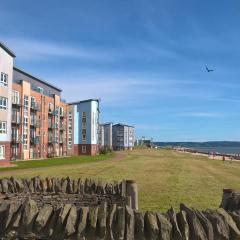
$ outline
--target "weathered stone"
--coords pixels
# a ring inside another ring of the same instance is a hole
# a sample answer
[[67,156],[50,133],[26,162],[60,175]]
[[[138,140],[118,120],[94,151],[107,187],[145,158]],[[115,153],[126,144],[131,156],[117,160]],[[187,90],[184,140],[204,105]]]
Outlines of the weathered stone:
[[159,213],[157,213],[157,217],[159,230],[159,239],[164,240],[171,240],[172,238],[172,225],[168,219],[163,214]]
[[41,232],[46,225],[50,218],[53,212],[53,207],[51,205],[47,204],[45,204],[39,211],[39,212],[36,218],[34,226],[34,230],[39,233]]
[[4,193],[8,193],[8,179],[4,178],[0,180],[1,181],[2,191]]
[[22,214],[21,223],[21,227],[20,231],[27,233],[27,232],[31,232],[33,226],[34,220],[38,212],[38,209],[37,204],[34,200],[30,199],[27,199],[24,204],[24,206]]
[[77,227],[78,235],[78,237],[84,237],[86,234],[87,218],[88,218],[89,208],[87,207],[81,207],[79,210],[79,217],[78,217],[79,219]]
[[101,195],[105,194],[104,193],[104,184],[103,183],[99,181],[96,188],[96,194]]
[[68,179],[63,179],[61,185],[61,192],[66,193],[67,191]]
[[224,240],[228,240],[229,238],[229,229],[228,225],[223,219],[220,214],[219,215],[216,211],[210,210],[208,210],[203,212],[205,216],[209,219],[212,224],[214,233],[214,239]]
[[52,179],[47,177],[46,179],[47,185],[47,192],[54,192],[53,188],[53,184]]
[[84,193],[91,194],[91,181],[88,179],[86,179],[84,185]]
[[1,201],[0,210],[0,232],[1,234],[4,233],[5,229],[6,215],[8,210],[10,206],[10,202],[8,201],[3,201],[2,203]]
[[9,193],[13,193],[16,192],[15,189],[14,184],[12,183],[13,182],[8,179],[7,183],[8,185],[8,191]]
[[145,214],[145,218],[144,216],[145,221],[146,237],[147,239],[156,240],[158,239],[159,235],[159,230],[157,220],[156,214],[152,212],[147,211]]
[[73,180],[71,180],[68,176],[67,181],[67,185],[66,192],[70,194],[74,192],[73,187]]
[[53,178],[56,180],[52,182],[55,184],[53,186],[56,193],[58,193],[62,191],[61,180],[57,178]]
[[134,222],[135,220],[134,226],[135,224],[134,231],[134,235],[135,239],[141,240],[145,240],[144,225],[144,213],[143,213],[136,211],[134,213]]
[[113,229],[114,225],[114,221],[116,217],[116,204],[114,204],[109,208],[108,212],[107,221],[107,235],[106,239],[113,240],[114,240]]
[[32,179],[31,179],[28,186],[30,192],[33,193],[35,192],[34,184],[34,180]]
[[37,192],[41,192],[40,180],[39,176],[37,176],[33,178],[34,187],[34,191]]
[[82,183],[82,181],[79,177],[78,182],[78,193],[84,194],[85,193],[84,190],[85,185],[83,181]]
[[233,212],[228,212],[232,218],[235,222],[239,230],[240,228],[240,213],[239,213],[235,211]]
[[106,194],[112,195],[113,193],[113,185],[109,183],[107,183],[105,187],[105,190]]
[[125,208],[123,207],[118,206],[116,209],[116,217],[114,227],[114,238],[117,239],[122,240],[124,239],[125,227]]
[[75,226],[76,228],[77,214],[77,210],[75,206],[73,205],[70,210],[66,221],[65,228],[64,232],[66,237],[68,237],[75,233],[76,229]]
[[14,177],[11,177],[11,180],[13,184],[16,191],[17,192],[19,193],[23,192],[24,188],[24,184],[23,184],[22,180]]
[[134,214],[133,209],[127,206],[125,208],[125,239],[128,240],[133,240],[134,238]]
[[220,208],[221,209],[217,209],[217,213],[219,213],[227,224],[228,224],[229,230],[230,236],[229,234],[230,239],[236,239],[240,240],[240,232],[232,218],[224,209]]
[[20,202],[12,202],[14,201],[10,202],[9,206],[5,214],[4,221],[5,219],[3,226],[6,230],[7,229],[11,228],[12,223],[14,222],[16,217],[15,215],[17,215],[16,213],[19,211],[21,204]]
[[91,207],[89,210],[88,226],[87,231],[87,235],[89,239],[96,239],[94,238],[95,236],[97,223],[98,211],[98,207]]
[[180,204],[180,209],[181,211],[185,211],[187,215],[187,220],[189,225],[190,233],[190,239],[203,240],[207,239],[206,233],[205,232],[193,209],[188,208],[188,207],[183,204]]
[[42,192],[46,192],[48,188],[48,187],[46,179],[40,179],[40,187]]
[[167,212],[167,216],[169,219],[172,225],[172,233],[173,239],[179,240],[182,239],[181,231],[180,230],[178,226],[177,220],[176,213],[173,208],[169,209]]
[[104,239],[106,235],[106,228],[107,212],[107,204],[106,202],[100,206],[98,210],[98,217],[97,224],[97,228],[96,232],[98,238],[99,236],[99,239]]
[[205,232],[208,239],[209,240],[213,240],[214,238],[213,228],[211,222],[205,217],[203,213],[198,210],[194,209],[195,213],[203,228]]
[[76,193],[74,194],[78,193],[78,181],[77,180],[73,180],[73,193]]
[[189,228],[187,220],[186,212],[185,211],[181,211],[176,214],[178,226],[181,232],[182,238],[184,240],[188,240],[189,238]]
[[95,194],[96,192],[97,185],[95,181],[93,179],[91,182],[91,194]]
[[63,231],[65,220],[67,217],[70,210],[72,206],[71,204],[65,204],[61,209],[56,221],[53,234],[54,238],[61,239],[63,239]]

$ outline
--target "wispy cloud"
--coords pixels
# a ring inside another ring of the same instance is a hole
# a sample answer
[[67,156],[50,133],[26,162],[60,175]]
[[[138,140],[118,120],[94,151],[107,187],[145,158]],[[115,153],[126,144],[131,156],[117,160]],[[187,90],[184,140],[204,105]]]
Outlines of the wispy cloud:
[[46,59],[50,57],[70,58],[74,58],[81,59],[99,61],[113,61],[113,55],[99,50],[96,50],[85,47],[76,46],[72,46],[51,41],[46,41],[24,38],[5,38],[4,41],[6,41],[10,47],[14,50],[19,58],[27,60],[42,59]]
[[216,118],[225,116],[226,115],[222,113],[212,112],[184,112],[180,113],[176,114],[176,115],[184,117],[188,117],[201,118]]

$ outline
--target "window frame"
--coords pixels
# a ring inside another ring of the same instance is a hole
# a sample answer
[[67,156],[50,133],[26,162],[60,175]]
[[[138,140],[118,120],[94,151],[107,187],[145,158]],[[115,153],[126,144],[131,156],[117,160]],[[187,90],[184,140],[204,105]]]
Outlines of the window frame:
[[2,85],[7,87],[8,85],[8,74],[1,72],[0,83]]
[[6,149],[5,145],[0,145],[0,160],[4,160],[5,158]]
[[[5,121],[0,121],[0,134],[7,134],[7,122]],[[5,128],[2,127],[5,125]]]

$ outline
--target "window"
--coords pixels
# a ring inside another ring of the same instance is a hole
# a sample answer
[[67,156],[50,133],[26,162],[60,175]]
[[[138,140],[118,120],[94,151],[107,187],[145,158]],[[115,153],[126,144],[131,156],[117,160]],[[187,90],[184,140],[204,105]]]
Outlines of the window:
[[7,133],[7,122],[0,121],[0,134],[3,134]]
[[82,146],[82,153],[86,153],[86,146]]
[[0,84],[4,86],[8,86],[8,75],[4,73],[1,73]]
[[24,95],[24,111],[27,112],[28,110],[29,103],[28,96]]
[[19,104],[20,102],[19,92],[14,90],[12,92],[12,103],[15,104]]
[[0,159],[5,159],[5,146],[4,145],[0,145]]
[[3,97],[0,97],[0,109],[2,109],[6,110],[7,108],[7,98]]

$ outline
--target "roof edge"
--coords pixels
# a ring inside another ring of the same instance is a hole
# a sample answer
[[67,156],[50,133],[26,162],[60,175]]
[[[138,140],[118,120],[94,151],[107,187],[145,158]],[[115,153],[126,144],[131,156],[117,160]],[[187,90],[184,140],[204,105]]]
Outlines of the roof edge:
[[8,54],[14,58],[16,57],[15,53],[10,49],[3,43],[0,41],[0,47],[2,47]]
[[67,104],[69,105],[75,105],[81,103],[95,101],[99,102],[101,100],[97,99],[88,99],[86,100],[82,100],[74,102],[71,102]]
[[59,88],[55,86],[44,80],[40,79],[40,78],[33,75],[27,72],[26,71],[15,66],[14,65],[13,69],[21,73],[26,75],[27,76],[36,80],[42,83],[47,85],[48,86],[53,88],[58,91],[62,92],[62,89]]

